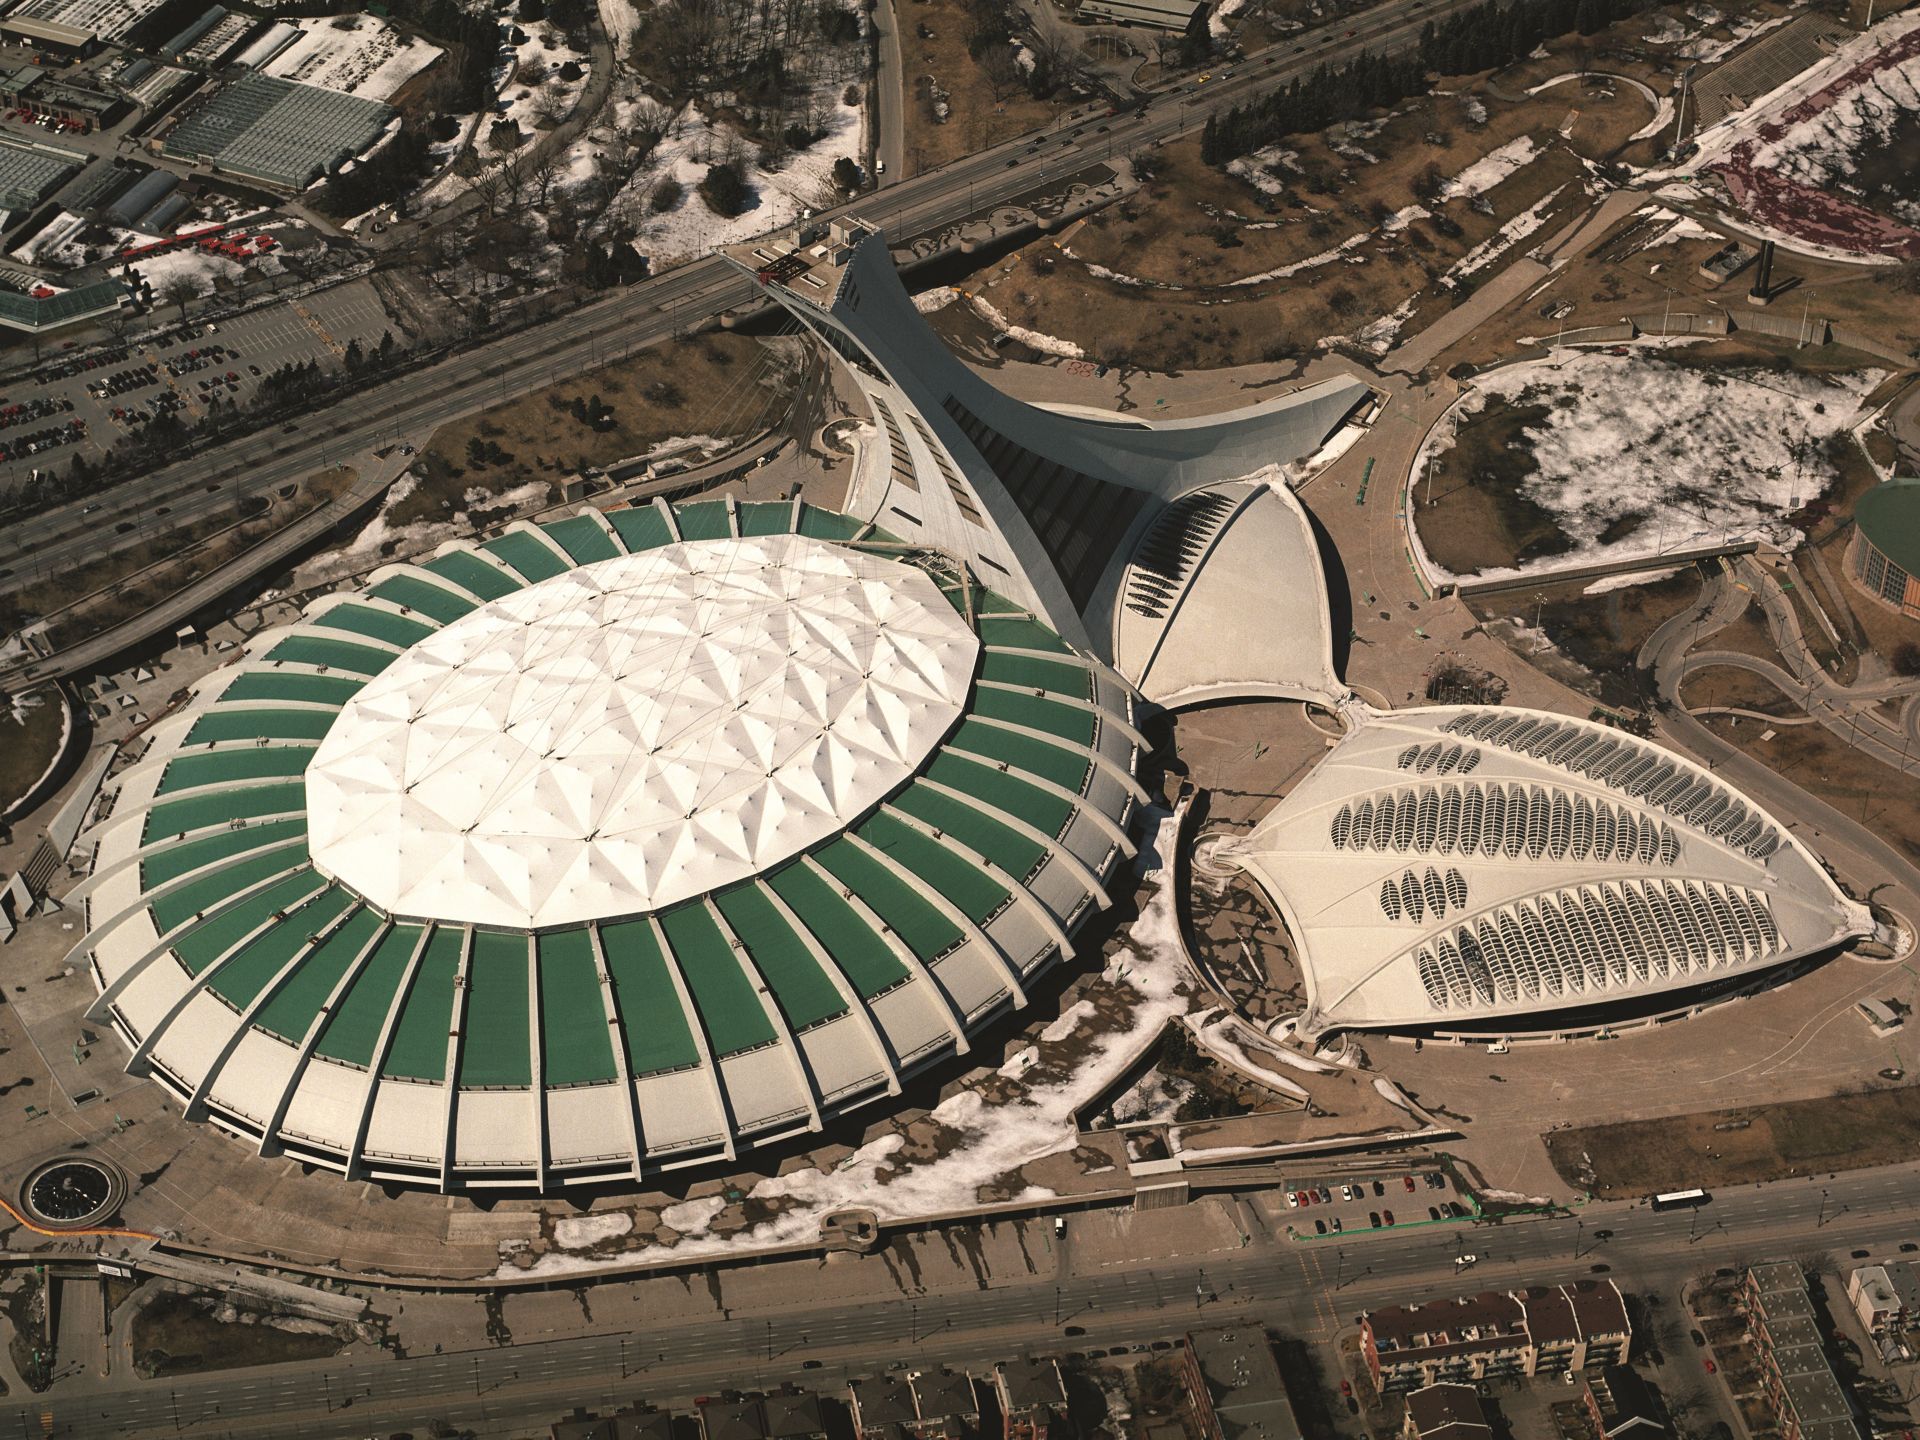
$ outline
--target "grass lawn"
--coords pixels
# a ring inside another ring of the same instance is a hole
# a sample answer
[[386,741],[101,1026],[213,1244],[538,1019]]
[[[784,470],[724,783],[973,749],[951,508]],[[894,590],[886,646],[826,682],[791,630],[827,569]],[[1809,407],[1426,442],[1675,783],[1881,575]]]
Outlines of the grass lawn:
[[[1809,1172],[1871,1167],[1910,1159],[1920,1145],[1920,1087],[1906,1086],[1816,1099],[1562,1130],[1546,1136],[1549,1153],[1563,1178],[1579,1187],[1582,1154],[1592,1158],[1596,1196],[1613,1200],[1695,1185],[1707,1189],[1771,1180]],[[1715,1125],[1742,1122],[1742,1129],[1715,1130]]]
[[1465,575],[1565,553],[1573,546],[1552,515],[1526,495],[1524,484],[1539,469],[1526,430],[1549,419],[1549,407],[1488,398],[1483,409],[1459,421],[1453,444],[1438,457],[1431,484],[1423,477],[1417,489],[1418,530],[1429,555],[1448,570]]
[[1782,717],[1796,717],[1805,713],[1786,696],[1762,677],[1752,672],[1729,665],[1711,665],[1688,673],[1681,687],[1681,700],[1690,709],[1717,707],[1734,707]]
[[[997,102],[980,66],[968,52],[969,16],[965,0],[917,0],[897,7],[904,89],[903,163],[909,177],[1045,125],[1073,103],[1063,95],[1059,102],[1037,100],[1021,90]],[[932,86],[938,84],[950,109],[944,122],[935,118]]]
[[0,708],[0,811],[22,796],[45,771],[57,751],[62,731],[62,708],[56,696],[49,688],[22,698],[39,702],[22,706],[20,715],[10,708]]
[[[755,339],[724,331],[644,349],[621,361],[442,427],[420,457],[426,476],[387,518],[394,526],[445,519],[456,510],[473,508],[468,492],[497,496],[532,482],[553,483],[588,466],[615,463],[672,437],[699,434],[728,437],[744,433],[779,397],[764,384],[786,361]],[[605,408],[599,425],[582,422],[570,407],[597,397]]]
[[342,1344],[330,1335],[293,1333],[258,1324],[220,1323],[193,1298],[167,1293],[139,1310],[131,1323],[131,1342],[136,1368],[144,1375],[155,1377],[330,1357],[340,1352]]

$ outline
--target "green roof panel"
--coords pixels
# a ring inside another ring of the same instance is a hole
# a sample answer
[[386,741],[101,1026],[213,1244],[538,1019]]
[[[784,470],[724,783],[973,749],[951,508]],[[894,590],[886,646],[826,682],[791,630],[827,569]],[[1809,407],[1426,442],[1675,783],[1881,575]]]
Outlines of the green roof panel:
[[917,893],[911,885],[842,837],[813,852],[816,860],[869,906],[923,962],[945,953],[962,938],[960,931],[933,904]]
[[142,834],[142,844],[151,844],[166,838],[227,823],[235,819],[288,814],[304,815],[306,802],[303,782],[249,786],[242,789],[196,795],[155,805],[147,811]]
[[459,1083],[463,1086],[525,1087],[532,1084],[529,946],[526,934],[476,931],[473,937],[459,1061]]
[[303,774],[315,751],[312,746],[262,745],[228,750],[177,755],[167,763],[156,793],[163,795],[204,786],[271,778],[287,778]]
[[686,981],[717,1059],[772,1042],[776,1037],[756,991],[740,963],[703,905],[694,902],[663,913],[659,918],[668,943]]
[[[278,911],[288,910],[329,883],[304,864],[296,872],[278,880],[181,934],[171,947],[190,973],[197,975],[254,930],[268,923]],[[271,867],[263,862],[256,880],[271,872]],[[276,930],[294,928],[277,924],[269,927]]]
[[1052,661],[1030,656],[1000,654],[989,652],[982,655],[980,678],[1035,689],[1047,690],[1082,700],[1091,699],[1089,670],[1076,664]]
[[637,1077],[691,1066],[699,1062],[699,1050],[687,1022],[684,1006],[647,920],[638,920],[599,925],[602,949],[613,984],[631,1074]]
[[543,524],[540,528],[555,542],[563,548],[577,565],[615,558],[621,553],[614,541],[591,515],[582,515]]
[[455,988],[466,931],[458,927],[440,926],[433,930],[402,1006],[382,1072],[387,1077],[441,1082],[446,1077]]
[[865,527],[863,522],[841,513],[810,505],[803,505],[798,530],[801,535],[832,541],[846,541],[858,535]]
[[335,986],[356,959],[381,931],[383,921],[374,911],[362,905],[324,940],[255,1016],[255,1025],[298,1045],[302,1041]]
[[304,839],[267,850],[255,852],[219,870],[187,882],[167,894],[152,898],[148,906],[157,934],[165,936],[203,914],[213,910],[250,887],[298,866],[304,872],[308,857]]
[[551,1086],[610,1081],[617,1078],[610,1029],[589,932],[584,929],[569,929],[536,936],[544,1081]]
[[309,665],[330,670],[343,670],[370,677],[381,673],[397,656],[392,652],[365,645],[313,635],[295,635],[282,640],[267,652],[267,660]]
[[209,981],[210,988],[241,1011],[251,1004],[307,943],[309,938],[321,932],[356,902],[351,893],[337,886],[332,886],[303,907],[288,923],[272,925],[220,968]]
[[502,560],[532,583],[551,578],[565,572],[569,567],[552,549],[536,536],[523,531],[509,531],[484,544],[480,548]]
[[471,595],[461,595],[412,574],[398,574],[387,578],[368,590],[369,595],[423,614],[443,625],[449,624],[479,607]]
[[306,834],[306,819],[302,816],[253,825],[225,829],[195,840],[173,843],[140,861],[140,881],[143,891],[154,890],[197,869],[253,851],[279,846]]
[[962,752],[949,749],[938,752],[924,773],[926,777],[1013,816],[1057,838],[1065,831],[1073,815],[1075,807],[1068,801],[1022,779],[1016,771],[1002,770],[988,761],[968,759]]
[[249,670],[242,673],[223,691],[216,704],[240,701],[271,701],[322,704],[338,708],[365,686],[364,678],[347,675],[315,675],[292,671]]
[[608,517],[630,553],[636,553],[666,545],[674,539],[665,519],[653,505],[647,504],[640,507],[616,510],[609,513]]
[[425,927],[402,924],[389,928],[334,1010],[315,1048],[319,1055],[363,1067],[371,1066],[378,1041],[412,956],[423,935]]
[[792,506],[790,502],[741,502],[738,506],[738,518],[742,536],[761,536],[787,534],[791,528]]
[[839,966],[861,997],[868,998],[905,980],[909,974],[885,939],[873,931],[831,885],[807,865],[791,864],[767,877],[767,882]]
[[676,521],[684,541],[694,541],[726,538],[733,534],[724,501],[701,501],[675,506]]
[[1052,734],[1081,745],[1091,744],[1094,734],[1093,712],[1027,694],[976,687],[971,702],[972,713]]
[[217,706],[205,712],[197,719],[182,743],[186,745],[252,739],[321,740],[337,717],[337,711],[248,709]]
[[847,1006],[839,991],[757,882],[749,882],[715,894],[714,902],[773,993],[791,1028],[797,1031],[846,1012]]
[[858,828],[862,838],[922,879],[977,923],[982,922],[1005,902],[1008,892],[998,881],[936,840],[886,814],[875,813]]
[[988,615],[979,616],[977,629],[983,645],[1070,653],[1070,648],[1051,628],[1032,618]]
[[425,563],[422,568],[461,587],[484,601],[491,601],[524,587],[508,574],[469,551],[456,549]]
[[321,627],[363,636],[397,646],[404,649],[434,633],[439,627],[414,618],[394,614],[373,606],[347,603],[336,605],[320,614],[310,617],[308,623]]
[[1014,771],[1026,771],[1078,794],[1083,794],[1092,762],[1086,752],[967,719],[953,733],[948,742],[949,747],[1010,765]]
[[900,810],[954,838],[979,853],[1016,878],[1025,878],[1047,854],[1044,848],[971,805],[952,799],[917,783],[909,785],[893,802]]

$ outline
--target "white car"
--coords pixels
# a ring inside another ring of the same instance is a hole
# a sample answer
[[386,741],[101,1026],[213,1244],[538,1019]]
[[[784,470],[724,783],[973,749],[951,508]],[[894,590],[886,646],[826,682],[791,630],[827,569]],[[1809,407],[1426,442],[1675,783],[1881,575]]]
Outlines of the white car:
[[1341,1187],[1342,1198],[1348,1201],[1352,1201],[1355,1197],[1354,1189],[1352,1185],[1344,1183]]

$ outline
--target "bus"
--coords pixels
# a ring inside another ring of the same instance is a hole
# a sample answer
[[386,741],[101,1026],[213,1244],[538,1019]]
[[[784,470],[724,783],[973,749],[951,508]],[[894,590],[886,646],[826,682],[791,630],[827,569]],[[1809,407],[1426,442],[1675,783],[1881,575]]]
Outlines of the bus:
[[1651,1206],[1656,1211],[1662,1211],[1703,1206],[1711,1200],[1711,1195],[1703,1189],[1697,1188],[1656,1194],[1651,1197]]

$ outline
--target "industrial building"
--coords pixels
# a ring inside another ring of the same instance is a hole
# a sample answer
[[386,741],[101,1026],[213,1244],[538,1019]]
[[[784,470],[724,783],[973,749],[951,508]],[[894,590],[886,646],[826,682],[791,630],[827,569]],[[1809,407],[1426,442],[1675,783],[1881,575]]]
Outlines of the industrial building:
[[1869,596],[1911,618],[1920,618],[1920,477],[1905,477],[1888,480],[1863,493],[1854,505],[1855,532],[1844,563],[1847,573]]
[[107,127],[125,111],[126,103],[123,99],[62,80],[55,73],[27,64],[0,73],[0,107],[8,109],[26,109],[36,116],[49,117],[89,131]]
[[[57,43],[73,46],[96,43],[113,43],[123,39],[143,20],[161,7],[165,0],[24,0],[10,11],[0,28],[28,23],[56,32]],[[78,35],[88,37],[84,43],[74,40]]]
[[1127,28],[1138,26],[1183,32],[1193,25],[1196,14],[1203,14],[1209,8],[1205,0],[1082,0],[1074,16],[1081,24],[1112,24]]
[[56,191],[77,172],[84,158],[48,147],[0,136],[0,228],[9,228]]
[[1624,1362],[1633,1336],[1623,1297],[1612,1281],[1587,1281],[1507,1292],[1491,1291],[1455,1299],[1388,1307],[1361,1315],[1361,1343],[1371,1377],[1379,1390],[1412,1390],[1444,1383],[1471,1383],[1499,1376],[1531,1377],[1542,1374],[1572,1374]]
[[1747,1309],[1749,1338],[1758,1360],[1765,1391],[1783,1440],[1861,1440],[1862,1435],[1849,1398],[1834,1373],[1823,1342],[1805,1274],[1796,1262],[1774,1262],[1750,1267],[1742,1280],[1741,1297]]
[[0,288],[0,327],[28,334],[44,334],[112,314],[130,302],[127,286],[116,279],[90,284],[43,296],[36,296]]
[[168,156],[213,167],[214,171],[286,190],[299,190],[375,145],[396,114],[384,103],[249,71],[223,85],[183,118],[167,134],[163,147]]

